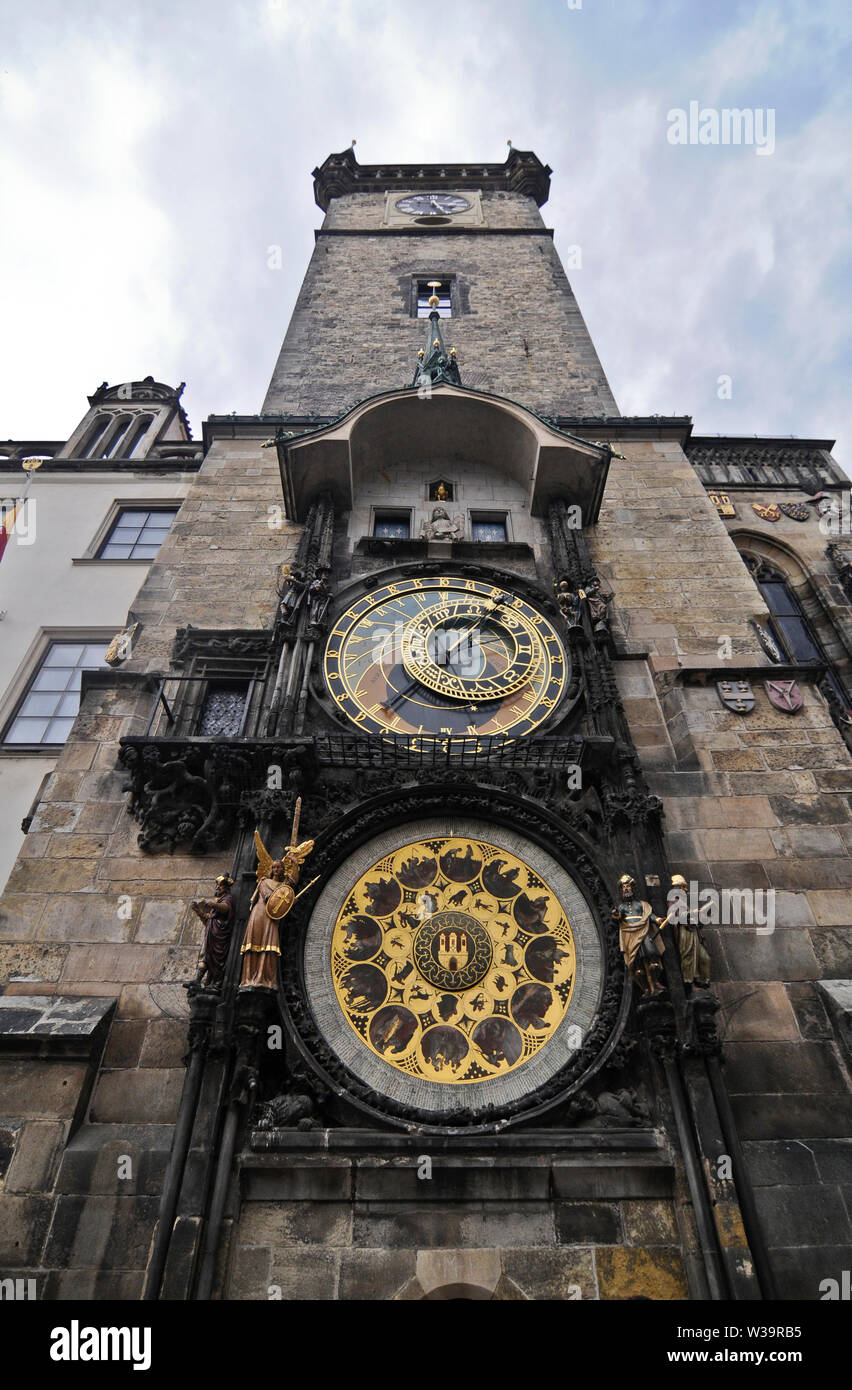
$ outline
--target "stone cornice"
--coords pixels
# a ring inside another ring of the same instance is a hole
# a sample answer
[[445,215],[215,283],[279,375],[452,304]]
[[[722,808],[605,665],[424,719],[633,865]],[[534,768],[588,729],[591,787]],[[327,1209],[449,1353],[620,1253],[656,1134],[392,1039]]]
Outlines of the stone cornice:
[[435,226],[431,227],[420,224],[399,227],[351,228],[319,228],[314,231],[315,240],[326,237],[367,237],[388,236],[421,237],[425,231],[431,236],[506,236],[511,237],[542,236],[552,240],[554,236],[554,229],[545,227],[516,227],[508,228],[461,225],[451,226]]
[[[173,476],[198,472],[203,461],[201,445],[177,446],[175,453],[163,457],[149,456],[143,459],[45,458],[34,476],[37,482],[39,476],[49,473],[102,475],[106,477]],[[16,458],[0,459],[0,474],[12,474],[23,475],[20,458],[28,456],[24,454]],[[188,452],[177,452],[184,449]]]
[[540,207],[549,197],[551,167],[543,164],[533,152],[511,149],[504,164],[407,164],[359,165],[352,148],[327,157],[323,164],[313,171],[315,200],[322,211],[327,211],[333,198],[359,192],[376,193],[395,189],[406,190],[420,186],[432,190],[440,189],[517,192],[532,197]]
[[774,436],[733,436],[713,435],[705,436],[696,434],[691,436],[689,452],[700,449],[753,448],[772,447],[799,451],[822,450],[830,452],[836,440],[804,438],[789,436],[782,437]]

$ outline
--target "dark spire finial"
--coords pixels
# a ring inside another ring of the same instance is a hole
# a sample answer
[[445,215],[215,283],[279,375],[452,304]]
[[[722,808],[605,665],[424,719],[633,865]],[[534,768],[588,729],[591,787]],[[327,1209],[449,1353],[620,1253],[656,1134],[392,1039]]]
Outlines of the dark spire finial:
[[418,351],[418,365],[415,371],[413,386],[420,388],[428,384],[430,388],[442,383],[461,385],[461,379],[457,362],[456,348],[451,348],[448,353],[443,341],[438,308],[439,300],[436,292],[440,287],[441,281],[429,281],[428,286],[432,291],[429,301],[430,309],[424,347]]

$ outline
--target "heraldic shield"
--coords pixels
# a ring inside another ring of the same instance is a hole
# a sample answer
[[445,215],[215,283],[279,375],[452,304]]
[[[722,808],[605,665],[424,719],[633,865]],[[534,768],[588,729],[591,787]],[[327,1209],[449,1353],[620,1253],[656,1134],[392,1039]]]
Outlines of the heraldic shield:
[[786,713],[795,714],[803,707],[803,697],[801,689],[794,680],[769,680],[764,683],[764,689],[771,704],[776,708]]
[[736,713],[743,714],[751,712],[755,705],[755,697],[749,682],[742,680],[717,682],[717,691],[721,700],[725,707]]
[[812,515],[805,504],[795,503],[779,502],[778,506],[781,512],[787,517],[800,522],[805,522],[809,520]]

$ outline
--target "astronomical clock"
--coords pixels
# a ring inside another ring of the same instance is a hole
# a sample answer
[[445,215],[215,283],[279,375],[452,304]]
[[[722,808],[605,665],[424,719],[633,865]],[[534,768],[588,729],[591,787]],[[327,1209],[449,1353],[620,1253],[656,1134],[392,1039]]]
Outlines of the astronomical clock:
[[[341,1091],[400,1121],[439,1127],[518,1114],[559,1097],[581,1076],[614,1027],[613,1000],[603,1009],[612,944],[588,863],[580,874],[573,845],[550,829],[542,806],[533,822],[517,814],[516,797],[480,792],[476,776],[463,795],[450,776],[445,789],[410,776],[408,793],[400,802],[388,775],[383,806],[374,804],[375,778],[351,814],[352,825],[333,834],[335,847],[307,918],[305,933],[284,964],[292,998],[300,1000],[306,1058],[326,1072]],[[481,576],[458,574],[402,575],[342,600],[324,646],[323,673],[328,697],[352,730],[409,752],[466,747],[474,757],[503,745],[509,754],[571,707],[570,647],[546,613],[530,598]]]
[[514,593],[474,579],[442,576],[427,579],[409,578],[373,590],[346,609],[333,627],[325,653],[325,677],[329,693],[339,710],[363,731],[374,734],[520,737],[537,730],[557,706],[566,688],[567,656],[558,636],[542,613]]

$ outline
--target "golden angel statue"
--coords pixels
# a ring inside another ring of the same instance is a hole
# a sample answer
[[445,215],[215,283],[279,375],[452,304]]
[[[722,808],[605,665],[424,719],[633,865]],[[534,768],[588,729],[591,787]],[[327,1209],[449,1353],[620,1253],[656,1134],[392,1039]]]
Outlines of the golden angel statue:
[[296,803],[289,847],[284,850],[283,858],[274,860],[264,845],[258,831],[253,834],[257,855],[257,886],[251,902],[251,908],[241,949],[242,965],[240,988],[277,989],[278,961],[280,956],[279,923],[289,912],[297,896],[296,889],[302,864],[314,848],[313,839],[297,843],[301,805],[300,797]]

